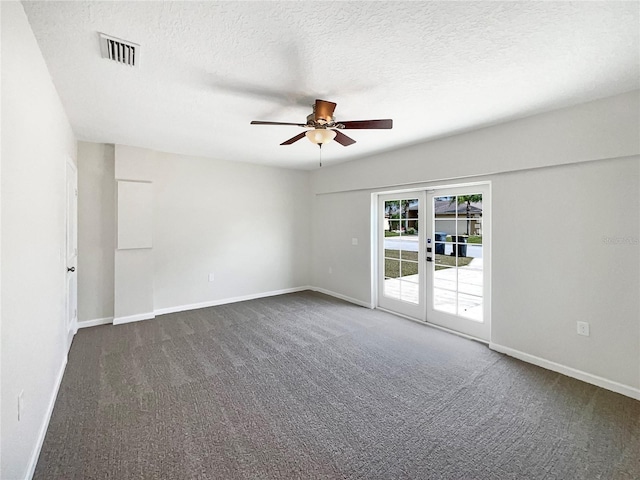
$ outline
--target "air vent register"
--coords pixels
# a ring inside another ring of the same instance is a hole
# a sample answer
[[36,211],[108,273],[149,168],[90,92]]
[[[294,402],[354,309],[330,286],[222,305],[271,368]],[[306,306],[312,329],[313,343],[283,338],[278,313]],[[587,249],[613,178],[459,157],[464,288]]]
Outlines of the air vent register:
[[102,57],[130,66],[136,66],[139,62],[139,45],[132,42],[121,39],[101,33],[100,34],[100,42]]

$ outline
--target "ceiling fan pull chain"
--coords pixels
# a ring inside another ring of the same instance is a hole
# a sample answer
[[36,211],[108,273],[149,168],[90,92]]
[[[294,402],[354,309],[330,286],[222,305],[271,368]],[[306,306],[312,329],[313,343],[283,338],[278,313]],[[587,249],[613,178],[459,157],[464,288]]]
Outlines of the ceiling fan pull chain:
[[319,166],[322,167],[322,143],[317,144],[319,145],[320,151],[320,155]]

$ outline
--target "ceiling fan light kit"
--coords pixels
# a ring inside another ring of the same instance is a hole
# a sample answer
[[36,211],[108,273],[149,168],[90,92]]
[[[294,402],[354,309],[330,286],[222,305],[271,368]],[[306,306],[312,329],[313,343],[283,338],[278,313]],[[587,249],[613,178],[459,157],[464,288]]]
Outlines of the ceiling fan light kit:
[[334,140],[337,134],[334,130],[326,129],[313,129],[305,132],[305,135],[312,143],[320,145],[327,143]]

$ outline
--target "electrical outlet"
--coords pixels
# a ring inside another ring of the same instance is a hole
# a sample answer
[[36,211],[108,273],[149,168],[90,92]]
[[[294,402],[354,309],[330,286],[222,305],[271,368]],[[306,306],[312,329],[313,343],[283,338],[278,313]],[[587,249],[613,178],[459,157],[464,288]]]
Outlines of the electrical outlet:
[[208,280],[209,282],[213,282],[214,280],[214,273],[210,273],[208,276]]
[[24,406],[24,400],[23,395],[24,397],[24,391],[21,391],[18,396],[17,401],[18,405],[17,406],[17,418],[19,422],[23,416]]
[[358,246],[358,238],[352,238],[352,245],[356,246],[357,244]]
[[577,332],[579,335],[588,336],[590,335],[589,328],[589,323],[580,321],[578,321],[577,324]]

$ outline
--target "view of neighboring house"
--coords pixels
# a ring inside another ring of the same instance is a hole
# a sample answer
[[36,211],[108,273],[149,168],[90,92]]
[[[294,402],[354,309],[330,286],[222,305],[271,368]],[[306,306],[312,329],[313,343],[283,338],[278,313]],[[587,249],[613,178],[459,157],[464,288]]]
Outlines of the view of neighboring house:
[[[461,202],[457,203],[450,197],[439,197],[435,199],[434,214],[436,224],[434,231],[447,233],[449,235],[482,235],[482,201]],[[418,216],[419,202],[415,200],[408,200],[401,205],[393,203],[385,208],[385,230],[406,232],[412,229],[418,230]],[[456,229],[456,214],[458,224]]]
[[[456,203],[447,198],[445,199],[436,198],[434,208],[436,226],[435,224],[435,232],[445,232],[450,235],[482,235],[482,201],[473,202],[462,202]],[[457,230],[456,229],[456,214],[458,219]]]

